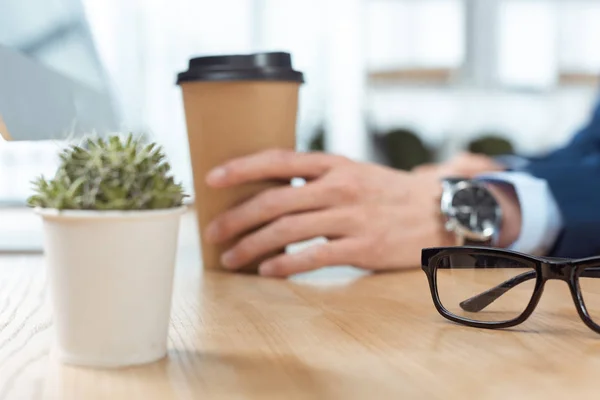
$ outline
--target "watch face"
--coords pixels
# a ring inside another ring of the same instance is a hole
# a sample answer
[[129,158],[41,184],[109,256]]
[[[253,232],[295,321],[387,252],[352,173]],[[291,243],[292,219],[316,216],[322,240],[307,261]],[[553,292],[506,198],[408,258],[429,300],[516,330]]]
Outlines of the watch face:
[[459,190],[453,196],[450,209],[451,213],[461,225],[476,233],[483,233],[488,230],[495,228],[499,222],[498,204],[495,199],[489,191],[483,187],[479,186],[470,186]]

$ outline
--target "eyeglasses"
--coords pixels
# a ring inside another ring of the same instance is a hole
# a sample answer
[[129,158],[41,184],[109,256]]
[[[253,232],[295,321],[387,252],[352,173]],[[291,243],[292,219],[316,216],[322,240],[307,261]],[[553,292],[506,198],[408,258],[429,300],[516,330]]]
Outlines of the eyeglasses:
[[531,315],[541,298],[546,281],[553,279],[565,281],[568,285],[579,316],[587,326],[600,334],[600,262],[600,257],[576,260],[557,258],[537,257],[500,249],[475,247],[448,247],[422,249],[422,267],[428,278],[434,304],[439,313],[445,318],[468,326],[494,329],[511,327],[522,323]]

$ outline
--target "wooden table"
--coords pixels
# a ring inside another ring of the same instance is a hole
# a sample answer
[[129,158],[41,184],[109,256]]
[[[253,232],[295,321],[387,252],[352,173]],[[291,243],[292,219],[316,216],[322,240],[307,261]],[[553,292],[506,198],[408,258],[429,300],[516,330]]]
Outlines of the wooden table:
[[0,257],[0,400],[31,399],[91,400],[96,399],[251,399],[507,399],[596,399],[600,390],[600,336],[584,326],[577,316],[565,284],[549,283],[538,310],[527,323],[517,329],[502,331],[479,330],[456,325],[442,319],[433,308],[424,274],[420,270],[372,276],[350,268],[329,269],[296,277],[290,280],[277,280],[215,272],[202,274],[193,234],[183,239],[177,272],[168,358],[148,366],[117,371],[83,369],[59,365],[53,356],[51,311],[46,297],[43,258],[37,255]]

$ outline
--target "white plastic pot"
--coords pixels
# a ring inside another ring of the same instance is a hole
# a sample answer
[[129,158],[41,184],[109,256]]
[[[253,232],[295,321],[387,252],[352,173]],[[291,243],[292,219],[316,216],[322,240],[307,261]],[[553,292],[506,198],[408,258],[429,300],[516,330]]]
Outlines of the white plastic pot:
[[53,307],[58,355],[64,363],[95,367],[121,367],[147,363],[162,359],[166,354],[174,271],[180,219],[185,210],[185,207],[175,209],[144,211],[62,211],[48,209],[35,209],[43,218],[45,253]]

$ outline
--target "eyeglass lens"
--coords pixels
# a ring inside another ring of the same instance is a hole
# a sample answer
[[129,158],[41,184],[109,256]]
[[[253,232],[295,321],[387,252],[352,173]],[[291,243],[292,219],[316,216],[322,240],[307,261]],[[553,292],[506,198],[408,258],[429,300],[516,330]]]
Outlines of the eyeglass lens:
[[[535,269],[529,264],[514,259],[487,255],[456,254],[443,257],[438,262],[436,272],[437,290],[439,299],[443,307],[452,314],[460,318],[484,322],[504,322],[516,319],[523,313],[533,296],[537,275]],[[600,279],[598,279],[596,290],[596,300],[600,305]]]

